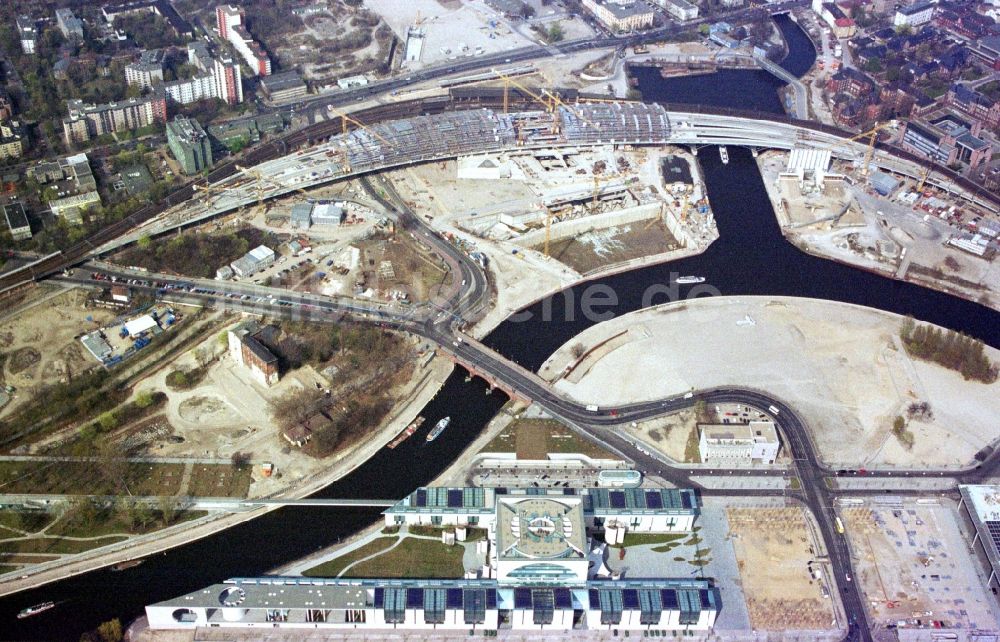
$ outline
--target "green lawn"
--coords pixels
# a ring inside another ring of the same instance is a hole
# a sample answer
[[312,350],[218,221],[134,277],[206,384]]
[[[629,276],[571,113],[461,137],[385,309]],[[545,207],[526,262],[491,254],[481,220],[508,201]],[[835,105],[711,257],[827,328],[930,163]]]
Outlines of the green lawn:
[[0,553],[38,553],[61,554],[74,554],[126,540],[126,537],[108,537],[95,540],[83,541],[66,540],[57,538],[41,538],[24,540],[0,542]]
[[0,564],[0,574],[2,574],[14,571],[21,567],[17,566]]
[[626,532],[622,546],[626,547],[655,544],[665,544],[674,542],[686,538],[688,533],[640,533]]
[[55,519],[55,515],[46,512],[32,511],[2,510],[0,513],[0,527],[8,529],[15,529],[30,532],[36,532],[41,530]]
[[460,546],[448,546],[434,541],[410,538],[406,538],[400,545],[379,556],[351,567],[343,576],[356,578],[371,577],[400,578],[439,578],[446,579],[463,577],[464,573],[463,558],[464,548]]
[[303,574],[310,577],[337,577],[344,568],[355,561],[384,550],[397,541],[397,537],[379,537],[354,550],[343,555],[306,570]]

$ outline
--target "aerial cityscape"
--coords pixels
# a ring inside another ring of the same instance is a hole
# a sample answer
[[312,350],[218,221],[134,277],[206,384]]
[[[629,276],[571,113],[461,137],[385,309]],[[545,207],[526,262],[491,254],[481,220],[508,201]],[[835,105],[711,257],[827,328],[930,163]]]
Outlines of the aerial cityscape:
[[1000,0],[232,0],[5,0],[0,12],[0,641],[109,642],[504,639],[520,642],[634,637],[732,641],[998,642],[1000,626]]

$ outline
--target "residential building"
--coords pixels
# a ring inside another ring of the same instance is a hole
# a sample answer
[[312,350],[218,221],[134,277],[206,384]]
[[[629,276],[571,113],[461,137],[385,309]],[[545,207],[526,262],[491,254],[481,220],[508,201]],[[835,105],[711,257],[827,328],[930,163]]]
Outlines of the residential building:
[[699,451],[702,462],[724,460],[745,463],[759,462],[772,465],[777,457],[780,445],[775,424],[771,421],[752,421],[747,424],[699,424]]
[[63,121],[65,141],[69,144],[84,142],[94,137],[119,131],[136,129],[158,122],[165,122],[167,112],[165,96],[161,93],[155,93],[146,97],[127,99],[119,102],[102,105],[88,105],[79,100],[67,101],[69,116]]
[[260,340],[261,335],[269,330],[261,327],[256,321],[249,321],[239,324],[227,332],[229,353],[237,364],[248,369],[255,381],[265,386],[272,386],[279,381],[278,359]]
[[602,24],[609,30],[615,32],[624,32],[641,30],[652,26],[654,17],[653,9],[648,4],[637,2],[633,0],[582,0],[583,6]]
[[102,204],[97,189],[97,185],[85,153],[80,153],[54,161],[46,161],[28,169],[27,174],[44,187],[43,192],[49,200],[48,204],[51,211],[55,214],[73,222],[80,222],[82,212],[89,207]]
[[312,207],[312,203],[301,203],[293,206],[290,215],[290,224],[292,228],[303,230],[309,229],[312,223],[311,217]]
[[38,32],[35,21],[26,16],[20,16],[16,18],[16,24],[19,36],[22,52],[29,55],[36,53],[36,48],[38,36]]
[[186,174],[194,174],[210,167],[213,162],[211,145],[207,135],[197,120],[191,119],[178,115],[173,121],[167,124],[166,133],[168,146]]
[[933,18],[935,7],[932,3],[926,0],[921,0],[913,4],[905,7],[901,7],[896,10],[893,21],[894,26],[903,26],[916,27],[930,22]]
[[686,0],[657,0],[676,20],[681,21],[693,20],[698,17],[699,11],[698,6],[691,3]]
[[83,39],[83,24],[81,20],[77,18],[71,10],[66,7],[61,9],[57,9],[55,13],[57,25],[64,36],[68,39]]
[[32,237],[32,234],[26,213],[20,202],[13,202],[2,206],[4,217],[12,238],[16,241],[26,240]]
[[130,64],[125,67],[125,76],[127,84],[131,86],[137,86],[144,89],[149,88],[156,84],[162,83],[164,79],[163,72],[163,50],[158,50],[141,51],[139,60]]
[[245,278],[262,269],[274,263],[275,259],[275,255],[274,251],[264,245],[260,245],[232,263],[230,265],[235,275],[241,278]]
[[227,5],[221,5],[216,7],[217,28],[220,35],[223,39],[228,40],[243,58],[248,66],[255,75],[264,76],[271,74],[271,61],[260,45],[254,40],[245,27],[245,12],[240,8]]
[[199,69],[200,73],[191,78],[168,83],[163,86],[164,92],[171,100],[180,104],[188,104],[204,99],[217,98],[233,105],[243,103],[243,95],[240,68],[229,57],[221,56],[213,59],[204,43],[195,42],[188,45],[188,62]]
[[24,147],[24,136],[23,129],[18,121],[9,120],[0,120],[0,160],[11,158],[18,158],[23,155]]
[[293,70],[270,75],[262,79],[260,85],[267,97],[273,102],[282,102],[305,96],[308,92],[308,87],[297,71]]

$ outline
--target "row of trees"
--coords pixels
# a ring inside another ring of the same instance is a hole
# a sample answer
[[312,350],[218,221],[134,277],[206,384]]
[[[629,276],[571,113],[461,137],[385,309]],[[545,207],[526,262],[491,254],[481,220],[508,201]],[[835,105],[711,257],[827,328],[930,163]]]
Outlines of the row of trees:
[[996,381],[998,374],[998,366],[990,361],[984,353],[984,344],[978,340],[958,332],[915,323],[912,317],[907,317],[902,326],[900,335],[908,352],[914,356],[935,362],[948,368],[960,372],[964,378],[989,383]]
[[213,277],[217,269],[241,257],[249,250],[261,244],[275,244],[275,238],[268,232],[249,227],[233,232],[214,234],[187,234],[166,239],[141,238],[136,247],[125,250],[117,259],[123,264],[143,267],[153,271],[165,271],[195,277],[208,278]]

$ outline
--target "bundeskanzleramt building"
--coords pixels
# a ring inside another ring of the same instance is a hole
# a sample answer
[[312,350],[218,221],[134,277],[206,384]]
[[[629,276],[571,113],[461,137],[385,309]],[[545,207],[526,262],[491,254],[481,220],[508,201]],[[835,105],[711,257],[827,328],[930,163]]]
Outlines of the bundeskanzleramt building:
[[167,126],[166,130],[168,146],[186,174],[194,174],[212,166],[213,161],[211,146],[208,136],[197,120],[187,118],[183,116],[176,116]]
[[589,11],[608,29],[615,32],[623,32],[640,30],[652,26],[654,15],[652,8],[647,4],[633,0],[582,0],[583,6]]
[[67,101],[69,117],[63,120],[64,136],[67,144],[85,142],[94,137],[119,131],[139,129],[155,122],[166,122],[167,110],[165,97],[161,94],[155,94],[142,98],[132,98],[118,102],[99,105],[84,104],[80,99]]
[[239,578],[145,608],[152,629],[180,629],[201,627],[434,630],[538,630],[556,633],[575,630],[642,630],[705,631],[713,628],[722,600],[709,580],[660,578],[612,579],[603,562],[603,546],[592,548],[591,536],[605,529],[603,518],[649,526],[653,532],[691,530],[698,508],[693,491],[686,489],[564,489],[420,488],[384,512],[387,524],[454,524],[458,528],[471,526],[488,529],[488,539],[480,542],[488,552],[482,576],[459,580],[329,579],[294,577]]

